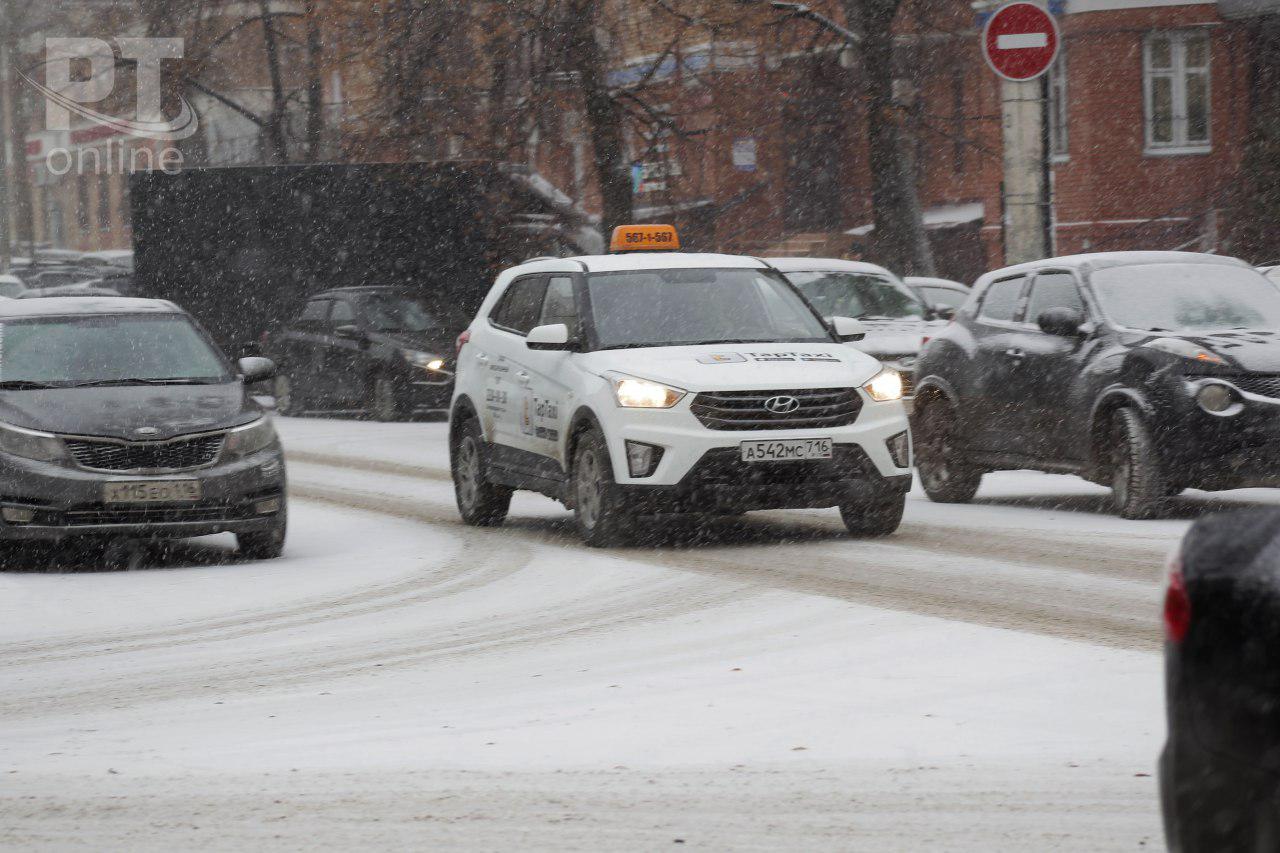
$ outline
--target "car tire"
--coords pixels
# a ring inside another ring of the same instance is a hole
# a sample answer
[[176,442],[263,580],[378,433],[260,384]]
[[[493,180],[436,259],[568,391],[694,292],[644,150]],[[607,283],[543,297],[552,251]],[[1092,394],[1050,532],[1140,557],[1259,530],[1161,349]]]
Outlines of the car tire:
[[273,390],[276,403],[276,411],[280,414],[286,416],[294,416],[301,415],[305,410],[305,403],[292,377],[286,373],[281,373],[275,378]]
[[1114,413],[1111,425],[1111,479],[1113,498],[1119,515],[1123,518],[1137,520],[1156,518],[1160,515],[1169,494],[1169,485],[1161,467],[1159,455],[1147,424],[1136,409],[1125,406]]
[[917,414],[915,456],[921,484],[930,500],[940,503],[968,503],[976,495],[983,477],[983,471],[958,463],[953,442],[957,419],[954,405],[941,399],[929,401]]
[[905,510],[906,494],[900,494],[890,498],[873,502],[861,502],[842,504],[839,508],[842,519],[849,533],[855,536],[871,538],[888,536],[896,532],[901,523]]
[[611,547],[629,543],[634,535],[635,518],[628,512],[614,478],[611,459],[603,435],[594,427],[581,436],[575,448],[570,483],[573,494],[575,523],[583,542],[592,547]]
[[513,492],[510,488],[490,483],[487,478],[485,444],[477,420],[469,418],[462,424],[457,440],[451,444],[451,474],[454,485],[456,505],[465,524],[480,527],[492,527],[501,525],[507,516]]
[[283,505],[275,517],[273,525],[266,531],[236,534],[238,549],[240,556],[249,560],[268,560],[280,557],[284,549],[287,531],[287,505]]
[[369,407],[369,412],[373,419],[382,422],[391,422],[403,420],[405,416],[405,409],[399,385],[392,376],[385,375],[378,375],[374,379],[371,389],[371,399]]

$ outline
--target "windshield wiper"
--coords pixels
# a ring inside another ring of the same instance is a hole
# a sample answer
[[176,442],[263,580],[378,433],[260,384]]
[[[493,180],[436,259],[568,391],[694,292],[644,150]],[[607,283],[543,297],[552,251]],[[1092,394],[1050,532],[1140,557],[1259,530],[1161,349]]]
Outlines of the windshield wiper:
[[75,383],[64,387],[82,388],[95,387],[152,386],[183,385],[206,385],[219,383],[218,379],[173,377],[157,379],[134,378],[108,379]]
[[43,382],[27,380],[10,380],[8,381],[0,381],[0,390],[29,390],[48,389],[60,387],[54,384]]
[[904,318],[885,315],[859,315],[856,319],[863,321],[863,320],[870,321],[888,321],[900,319]]

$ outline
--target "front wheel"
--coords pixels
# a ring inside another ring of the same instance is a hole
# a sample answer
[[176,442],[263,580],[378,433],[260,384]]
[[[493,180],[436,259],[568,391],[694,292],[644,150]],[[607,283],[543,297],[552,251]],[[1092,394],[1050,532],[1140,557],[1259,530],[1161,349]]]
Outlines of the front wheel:
[[389,422],[401,420],[405,417],[406,409],[398,383],[391,376],[377,376],[373,382],[370,410],[374,419],[383,422]]
[[276,402],[276,411],[285,416],[293,416],[302,414],[305,410],[305,405],[302,395],[298,392],[297,385],[288,373],[282,373],[274,379],[274,394]]
[[981,470],[965,465],[959,461],[955,440],[957,425],[957,415],[953,405],[943,400],[935,400],[928,403],[917,415],[916,467],[926,494],[933,502],[948,503],[966,503],[972,500],[980,486],[983,474]]
[[633,535],[635,520],[627,511],[612,472],[612,465],[605,440],[598,430],[593,428],[583,435],[575,450],[572,479],[575,519],[578,530],[585,543],[592,547],[608,547],[627,543]]
[[251,560],[265,560],[278,558],[282,555],[285,543],[287,530],[287,509],[283,504],[272,525],[268,530],[256,532],[236,534],[239,553],[244,557]]
[[888,536],[896,532],[901,523],[904,514],[906,495],[896,495],[890,498],[876,501],[843,504],[839,507],[842,519],[848,531],[854,536],[871,538]]
[[501,525],[507,516],[512,496],[512,489],[490,483],[487,479],[483,439],[478,422],[473,418],[469,418],[462,425],[457,439],[451,448],[451,472],[455,490],[456,503],[464,523],[474,526],[489,527]]
[[1135,520],[1155,518],[1159,515],[1170,492],[1170,487],[1162,470],[1155,443],[1145,422],[1137,410],[1126,406],[1118,410],[1113,417],[1111,433],[1112,484],[1113,500],[1121,517]]

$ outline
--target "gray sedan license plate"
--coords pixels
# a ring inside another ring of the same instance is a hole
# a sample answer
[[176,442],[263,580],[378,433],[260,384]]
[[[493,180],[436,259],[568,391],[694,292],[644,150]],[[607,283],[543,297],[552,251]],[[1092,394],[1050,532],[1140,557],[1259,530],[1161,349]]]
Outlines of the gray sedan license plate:
[[747,462],[760,462],[822,460],[832,459],[833,440],[829,438],[811,439],[767,440],[742,442],[740,446],[741,460]]
[[201,500],[201,484],[196,480],[173,481],[113,482],[104,485],[104,503],[110,504],[127,503],[162,503],[193,502]]

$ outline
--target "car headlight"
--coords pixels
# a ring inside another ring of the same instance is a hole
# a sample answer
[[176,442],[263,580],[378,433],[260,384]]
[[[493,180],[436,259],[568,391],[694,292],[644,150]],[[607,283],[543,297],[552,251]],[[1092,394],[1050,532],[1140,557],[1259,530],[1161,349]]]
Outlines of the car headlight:
[[416,367],[426,370],[437,372],[441,370],[445,364],[445,360],[438,355],[414,350],[402,349],[401,353],[408,363]]
[[1159,338],[1147,342],[1142,346],[1158,351],[1204,363],[1221,365],[1226,363],[1222,357],[1212,351],[1184,339],[1174,338]]
[[61,438],[53,434],[26,429],[5,424],[0,424],[0,451],[17,456],[38,461],[53,462],[61,461],[67,458],[66,448]]
[[884,369],[862,387],[874,401],[881,402],[899,400],[903,397],[904,385],[901,375],[896,371],[889,369]]
[[673,407],[686,395],[685,391],[659,383],[631,377],[616,376],[611,378],[617,403],[621,408],[651,408],[664,409]]
[[224,446],[225,453],[232,457],[244,457],[257,452],[271,445],[276,439],[276,432],[270,419],[265,417],[249,424],[230,430],[227,434]]

